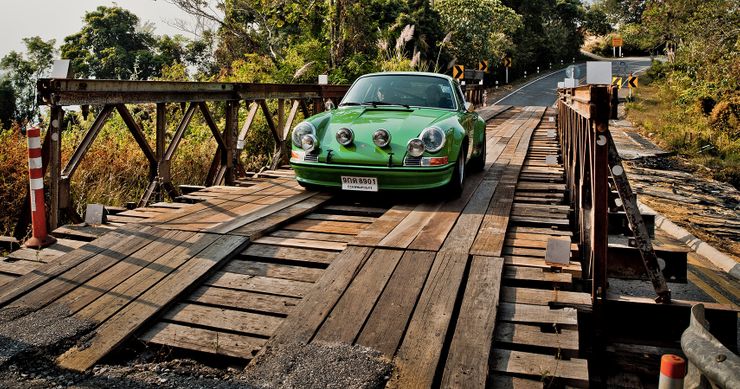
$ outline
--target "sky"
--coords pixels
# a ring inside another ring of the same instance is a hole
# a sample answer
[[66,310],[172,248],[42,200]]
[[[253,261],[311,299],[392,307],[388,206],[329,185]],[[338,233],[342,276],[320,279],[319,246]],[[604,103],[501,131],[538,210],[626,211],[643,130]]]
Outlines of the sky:
[[57,50],[62,43],[65,37],[77,32],[81,29],[85,12],[90,11],[101,5],[110,6],[117,5],[130,11],[139,16],[142,22],[152,22],[155,27],[154,34],[159,35],[168,35],[181,34],[189,38],[193,37],[191,33],[184,32],[170,25],[176,19],[191,21],[191,17],[166,0],[119,0],[115,1],[93,0],[0,0],[0,3],[6,4],[0,14],[0,58],[12,50],[19,51],[26,51],[21,38],[32,36],[40,36],[43,40],[56,39]]

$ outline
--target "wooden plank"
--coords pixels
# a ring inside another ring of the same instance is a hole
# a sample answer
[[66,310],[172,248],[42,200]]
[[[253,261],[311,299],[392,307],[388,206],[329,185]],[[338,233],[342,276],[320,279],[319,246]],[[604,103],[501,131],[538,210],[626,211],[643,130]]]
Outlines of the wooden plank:
[[324,241],[337,242],[347,243],[352,240],[352,236],[348,235],[334,234],[321,233],[313,232],[297,231],[281,230],[277,230],[268,236],[275,237],[290,238],[307,239],[320,241]]
[[376,249],[370,257],[346,290],[316,334],[313,340],[331,342],[353,343],[398,263],[404,251],[394,250]]
[[75,225],[71,224],[56,228],[51,234],[58,238],[63,237],[85,241],[91,241],[96,239],[109,232],[115,228],[108,226]]
[[586,360],[580,359],[559,360],[549,355],[537,354],[525,352],[500,349],[494,349],[491,371],[498,372],[536,377],[546,380],[552,377],[556,377],[566,379],[569,384],[588,387],[588,365]]
[[222,271],[219,271],[204,282],[204,285],[248,291],[273,294],[276,295],[301,298],[311,289],[312,283],[285,279],[260,276],[253,276]]
[[[89,260],[95,258],[102,260],[106,264],[119,260],[135,251],[146,243],[152,228],[139,226],[135,228],[126,227],[109,233],[95,241],[87,244],[79,249],[64,255],[53,262],[42,266],[6,285],[0,292],[0,306],[6,305],[11,301],[45,283]],[[83,270],[82,275],[88,274],[83,271],[91,266],[85,265],[74,271],[80,276],[80,270]],[[92,260],[91,265],[100,264],[98,260]],[[67,291],[64,288],[60,287],[61,292]]]
[[250,240],[254,240],[273,230],[282,224],[320,208],[324,204],[331,199],[330,195],[322,193],[314,196],[266,216],[244,224],[228,232],[234,234],[245,236],[250,238]]
[[394,355],[400,343],[417,300],[435,257],[435,253],[426,251],[406,251],[403,255],[394,272],[367,320],[357,340],[357,344],[363,345],[377,350],[390,358]]
[[501,293],[501,301],[523,304],[541,305],[555,307],[563,306],[580,307],[591,307],[591,296],[587,293],[557,290],[536,289],[515,287],[504,287]]
[[538,379],[528,379],[519,377],[515,377],[501,374],[493,374],[489,376],[489,379],[488,387],[499,389],[544,389],[544,383]]
[[3,286],[16,279],[17,277],[13,275],[6,274],[0,273],[0,286]]
[[362,216],[346,215],[338,214],[316,213],[312,213],[305,216],[306,219],[317,220],[347,221],[352,222],[369,223],[373,223],[378,218],[374,217]]
[[503,322],[496,323],[494,338],[497,343],[496,348],[511,348],[515,345],[523,345],[549,349],[554,352],[567,351],[572,355],[577,354],[579,350],[579,341],[578,330],[574,329],[559,329],[556,331],[545,332],[540,326]]
[[508,232],[513,233],[543,234],[547,235],[568,236],[572,236],[573,234],[571,231],[552,228],[522,226],[514,225],[510,227]]
[[[44,264],[40,262],[29,261],[25,260],[0,260],[0,273],[5,273],[11,275],[20,276],[29,273]],[[12,277],[13,280],[17,277]]]
[[[176,249],[180,243],[185,241],[193,236],[193,232],[167,231],[159,234],[158,238],[137,251],[86,282],[55,301],[55,304],[60,304],[71,312],[76,312],[129,278],[135,277],[139,271],[151,265],[154,261]],[[21,304],[25,304],[26,298],[31,296],[30,293],[17,301]]]
[[147,342],[214,354],[248,359],[252,357],[254,352],[263,346],[267,339],[218,331],[209,329],[196,328],[179,324],[159,322],[138,338]]
[[[247,212],[236,212],[237,217],[231,219],[215,226],[209,229],[209,231],[219,233],[228,233],[260,219],[264,218],[318,195],[318,192],[303,191],[289,197],[276,202],[270,201],[269,205],[255,210],[250,210]],[[327,196],[321,196],[318,202],[311,203],[314,209],[330,199]],[[305,212],[309,212],[312,208],[302,208]]]
[[363,231],[368,225],[365,223],[343,222],[332,221],[312,220],[303,219],[289,224],[283,227],[283,229],[290,230],[316,232],[339,234],[356,235]]
[[434,202],[430,203],[422,203],[416,207],[383,238],[377,243],[377,247],[396,248],[406,248],[417,236],[421,231],[436,215],[438,209],[442,206],[444,202]]
[[232,331],[250,335],[256,335],[262,337],[267,337],[271,336],[284,319],[276,316],[241,311],[219,307],[214,307],[190,303],[181,303],[176,305],[165,313],[162,319],[185,324],[193,324],[199,326],[215,329]]
[[240,254],[244,256],[268,259],[283,260],[323,264],[330,264],[338,254],[333,251],[329,251],[304,249],[257,244],[252,244]]
[[196,281],[204,276],[214,267],[229,257],[247,243],[246,238],[233,236],[222,236],[204,250],[197,254],[163,280],[148,290],[137,299],[131,302],[113,317],[106,321],[97,328],[94,337],[90,339],[84,348],[73,347],[58,358],[57,362],[61,367],[77,371],[83,371],[89,369],[101,358],[124,341],[146,321],[175,299],[181,293]]
[[360,246],[375,246],[393,230],[415,207],[409,204],[395,205],[374,222],[363,230],[356,233],[356,238],[349,244]]
[[186,297],[187,301],[204,304],[229,308],[262,312],[284,315],[289,314],[300,301],[300,299],[291,297],[271,295],[249,291],[236,290],[209,286],[202,286]]
[[469,276],[462,303],[457,319],[457,323],[444,367],[441,387],[474,387],[485,388],[488,376],[488,364],[496,318],[503,265],[503,258],[474,256],[471,263]]
[[87,305],[81,304],[76,304],[76,316],[95,323],[99,323],[109,318],[131,301],[137,298],[148,289],[164,278],[196,253],[204,249],[216,240],[216,236],[203,236],[202,234],[185,232],[184,234],[191,234],[189,238],[176,242],[174,247],[154,257],[154,261],[147,261],[147,263],[141,263],[143,268],[138,271],[134,276],[114,283],[112,288],[105,288],[108,292],[100,296],[94,301]]
[[422,293],[396,357],[396,362],[400,372],[398,377],[393,379],[393,384],[402,387],[426,387],[431,386],[447,334],[457,294],[468,259],[468,253],[482,222],[484,214],[492,198],[499,182],[492,180],[483,180],[455,224],[437,255]]
[[306,282],[316,282],[325,271],[322,269],[305,267],[303,266],[294,266],[282,264],[277,264],[260,262],[245,260],[234,259],[227,264],[222,271],[247,275],[260,276],[285,279]]
[[554,269],[571,274],[573,277],[580,278],[582,271],[580,263],[571,261],[570,264],[562,267],[552,266],[544,262],[543,258],[539,258],[516,256],[504,256],[505,264],[509,265],[547,269]]
[[316,284],[312,292],[308,294],[294,312],[286,319],[268,344],[283,344],[295,342],[308,343],[354,277],[372,253],[372,249],[365,247],[350,246],[339,254]]
[[546,306],[539,305],[517,304],[505,302],[501,302],[499,306],[498,317],[500,321],[527,323],[556,324],[577,326],[577,311],[572,308],[551,309]]
[[336,251],[342,251],[347,247],[347,243],[327,241],[319,241],[306,239],[292,238],[285,238],[269,236],[264,236],[254,241],[255,243],[262,244],[266,244],[278,246],[302,248],[307,248]]
[[541,268],[514,266],[506,266],[504,269],[504,278],[514,280],[530,282],[538,282],[546,284],[548,286],[564,286],[572,284],[572,275],[568,273],[545,271]]

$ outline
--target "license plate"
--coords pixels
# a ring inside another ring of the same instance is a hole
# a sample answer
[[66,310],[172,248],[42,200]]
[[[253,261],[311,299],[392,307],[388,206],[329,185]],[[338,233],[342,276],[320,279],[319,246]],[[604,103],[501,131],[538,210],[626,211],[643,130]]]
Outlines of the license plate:
[[345,176],[341,176],[342,188],[343,190],[362,191],[377,192],[378,190],[377,177],[365,177]]

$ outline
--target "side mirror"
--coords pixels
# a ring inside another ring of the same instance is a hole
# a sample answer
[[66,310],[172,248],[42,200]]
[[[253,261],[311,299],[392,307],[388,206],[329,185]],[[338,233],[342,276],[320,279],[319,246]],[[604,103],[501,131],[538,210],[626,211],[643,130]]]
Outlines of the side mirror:
[[325,102],[325,110],[327,111],[334,110],[336,107],[332,100],[330,99]]
[[474,112],[475,109],[474,108],[473,104],[470,102],[466,102],[464,106],[466,111],[469,112]]

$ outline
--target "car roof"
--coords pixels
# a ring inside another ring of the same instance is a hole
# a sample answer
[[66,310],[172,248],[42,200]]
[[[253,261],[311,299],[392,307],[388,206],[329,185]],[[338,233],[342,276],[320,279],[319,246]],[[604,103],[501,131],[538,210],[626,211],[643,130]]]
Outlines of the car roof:
[[380,72],[365,74],[358,78],[383,75],[390,75],[413,76],[428,76],[442,78],[448,81],[453,81],[453,78],[447,75],[442,74],[438,73],[428,72],[404,71],[394,71],[390,72]]

